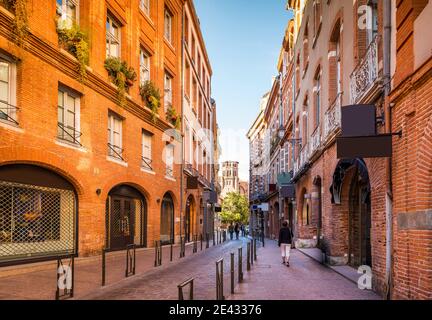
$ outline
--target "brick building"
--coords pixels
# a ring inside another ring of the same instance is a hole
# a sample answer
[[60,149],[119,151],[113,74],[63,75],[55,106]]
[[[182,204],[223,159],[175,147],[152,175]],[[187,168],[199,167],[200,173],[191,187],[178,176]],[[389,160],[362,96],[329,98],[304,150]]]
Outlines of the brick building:
[[[431,18],[431,1],[355,1],[347,5],[346,1],[303,1],[289,0],[286,5],[295,15],[287,27],[278,64],[279,82],[273,85],[266,111],[267,135],[279,137],[277,146],[269,145],[270,168],[264,174],[268,179],[267,200],[269,204],[267,237],[276,234],[279,227],[275,222],[280,218],[288,220],[295,231],[296,245],[302,247],[319,247],[325,254],[327,264],[357,266],[368,265],[372,268],[374,290],[388,298],[431,298],[431,257],[426,248],[430,246],[431,169],[430,158],[430,121],[431,113],[430,94],[430,75],[431,43],[424,33],[426,20]],[[360,108],[364,105],[373,105],[376,111],[376,135],[388,135],[402,131],[402,138],[393,137],[393,158],[365,158],[337,159],[337,139],[341,134],[341,107],[351,105]],[[274,121],[273,116],[278,115],[280,121]],[[276,202],[280,211],[275,210]]]
[[402,130],[403,134],[401,139],[394,139],[394,149],[392,161],[393,213],[393,263],[392,267],[393,277],[393,297],[397,299],[432,299],[432,254],[430,250],[432,243],[432,99],[432,42],[428,30],[432,16],[432,1],[405,1],[398,1],[393,18],[394,25],[392,58],[394,62],[392,70],[392,91],[390,96],[391,124],[393,133]]
[[[176,0],[158,1],[154,0],[114,1],[62,0],[44,1],[17,12],[6,3],[0,6],[0,232],[0,264],[6,264],[50,258],[62,254],[78,254],[82,256],[100,253],[103,247],[113,250],[122,249],[129,243],[144,247],[153,246],[155,239],[167,243],[178,240],[184,229],[180,227],[183,211],[181,203],[182,161],[182,139],[177,130],[182,112],[182,28],[184,1]],[[81,59],[88,47],[88,59]],[[19,29],[22,21],[27,28]]]
[[212,233],[214,229],[214,207],[218,200],[214,193],[216,178],[215,165],[218,161],[216,148],[217,142],[216,102],[211,97],[211,84],[212,70],[201,31],[198,18],[192,1],[187,0],[185,5],[184,26],[184,43],[183,68],[184,72],[183,103],[183,111],[184,119],[183,123],[184,145],[184,181],[195,179],[197,183],[191,184],[183,183],[183,196],[185,200],[185,217],[184,222],[186,239],[192,240],[192,236],[204,233]]

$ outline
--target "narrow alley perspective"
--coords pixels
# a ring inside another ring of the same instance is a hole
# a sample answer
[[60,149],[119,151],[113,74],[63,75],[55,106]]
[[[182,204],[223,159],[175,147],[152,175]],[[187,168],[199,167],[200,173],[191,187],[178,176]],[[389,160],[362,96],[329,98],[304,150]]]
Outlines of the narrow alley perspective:
[[[102,305],[122,311],[127,304],[171,319],[234,316],[266,317],[272,312],[283,314],[302,309],[289,307],[311,302],[310,311],[330,310],[317,305],[338,303],[372,306],[400,305],[399,301],[422,305],[432,302],[432,39],[430,31],[432,0],[0,0],[0,310],[9,303],[21,311],[21,305],[37,300],[34,306]],[[48,308],[50,314],[64,316]]]

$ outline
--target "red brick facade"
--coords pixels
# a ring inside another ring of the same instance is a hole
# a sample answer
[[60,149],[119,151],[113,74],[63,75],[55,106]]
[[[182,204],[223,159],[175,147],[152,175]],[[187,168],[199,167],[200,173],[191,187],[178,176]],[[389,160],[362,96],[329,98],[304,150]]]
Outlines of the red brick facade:
[[[105,24],[107,13],[114,17],[121,27],[121,58],[139,74],[140,65],[139,54],[141,47],[151,56],[150,77],[163,94],[164,90],[164,75],[167,71],[172,77],[172,106],[181,114],[181,31],[183,2],[177,0],[161,1],[151,0],[150,18],[139,7],[139,1],[94,1],[80,0],[79,20],[80,28],[88,33],[90,48],[90,56],[86,79],[82,84],[78,79],[76,58],[58,46],[58,37],[56,31],[56,1],[41,1],[28,8],[29,20],[29,33],[22,48],[16,45],[12,36],[13,14],[0,6],[0,52],[16,63],[16,103],[19,110],[16,125],[4,121],[0,123],[0,167],[12,164],[29,164],[46,168],[57,173],[73,184],[77,195],[78,246],[77,251],[79,255],[89,255],[99,253],[106,243],[106,203],[110,190],[119,185],[129,185],[139,191],[145,199],[147,220],[145,225],[146,237],[145,246],[153,246],[155,240],[159,240],[161,221],[161,206],[164,195],[168,194],[173,198],[175,235],[180,233],[179,216],[183,211],[180,207],[180,164],[175,164],[173,177],[166,177],[166,166],[163,153],[168,141],[163,131],[174,128],[166,119],[163,104],[163,98],[156,123],[152,119],[151,111],[144,104],[139,92],[139,77],[130,89],[126,104],[122,106],[118,103],[116,87],[112,84],[104,67],[106,53]],[[66,87],[76,93],[80,100],[81,147],[63,143],[57,139],[57,98],[59,86]],[[122,118],[123,161],[114,161],[107,156],[107,125],[109,112],[113,112]],[[142,130],[152,134],[152,170],[142,170]],[[170,44],[164,37],[164,13],[166,8],[172,16],[172,39]],[[181,144],[177,144],[175,154],[180,155]]]

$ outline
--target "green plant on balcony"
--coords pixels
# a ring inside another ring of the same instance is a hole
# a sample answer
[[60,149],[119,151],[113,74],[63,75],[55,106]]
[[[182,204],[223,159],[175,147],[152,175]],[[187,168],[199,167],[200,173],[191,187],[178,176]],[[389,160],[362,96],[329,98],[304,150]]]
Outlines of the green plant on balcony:
[[131,86],[132,86],[137,77],[136,73],[132,67],[129,67],[125,61],[121,61],[118,57],[110,57],[105,60],[104,66],[113,82],[117,86],[118,90],[118,94],[119,104],[123,107],[126,103],[126,94]]
[[146,105],[152,112],[152,118],[153,122],[156,122],[159,109],[160,105],[160,100],[161,98],[159,89],[158,89],[152,81],[148,80],[143,83],[140,87],[140,94],[142,98],[142,99]]
[[0,5],[4,6],[7,9],[11,11],[15,14],[15,18],[13,22],[13,27],[14,31],[15,39],[18,45],[23,46],[28,33],[28,23],[27,4],[27,0],[0,0]]
[[65,22],[58,22],[57,32],[59,37],[59,42],[64,48],[66,50],[76,57],[79,63],[79,68],[80,80],[83,82],[87,75],[86,72],[86,66],[89,61],[89,51],[88,40],[87,36],[84,32],[80,30],[79,26],[75,24],[71,27],[67,28]]
[[179,129],[180,128],[181,120],[180,116],[178,115],[176,109],[171,105],[173,104],[169,104],[166,113],[166,119],[177,129]]

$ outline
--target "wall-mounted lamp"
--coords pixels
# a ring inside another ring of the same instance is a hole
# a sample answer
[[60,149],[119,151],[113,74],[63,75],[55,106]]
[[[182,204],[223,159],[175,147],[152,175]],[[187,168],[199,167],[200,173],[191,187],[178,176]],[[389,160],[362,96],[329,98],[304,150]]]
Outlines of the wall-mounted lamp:
[[96,190],[96,194],[99,196],[101,193],[101,189],[99,188],[97,189]]
[[156,199],[157,203],[160,203],[162,201],[160,200],[162,199],[158,198]]

